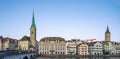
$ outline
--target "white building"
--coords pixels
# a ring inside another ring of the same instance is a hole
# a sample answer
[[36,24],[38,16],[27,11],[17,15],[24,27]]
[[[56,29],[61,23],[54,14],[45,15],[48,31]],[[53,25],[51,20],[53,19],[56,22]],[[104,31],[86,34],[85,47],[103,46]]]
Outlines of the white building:
[[103,47],[102,43],[98,42],[93,42],[89,44],[89,51],[90,55],[103,55]]
[[114,47],[114,50],[111,50],[115,52],[111,53],[113,55],[120,55],[120,43],[118,43],[116,42],[113,47]]
[[76,55],[76,41],[74,40],[68,40],[66,44],[66,54],[69,55]]
[[116,54],[114,55],[120,55],[120,46],[118,47],[116,47],[115,50]]
[[69,55],[76,55],[76,51],[77,49],[76,48],[78,44],[82,43],[82,41],[78,39],[73,39],[66,41],[66,54]]
[[39,42],[39,54],[46,55],[65,55],[66,49],[66,42],[64,38],[58,37],[44,37],[46,38],[42,38]]

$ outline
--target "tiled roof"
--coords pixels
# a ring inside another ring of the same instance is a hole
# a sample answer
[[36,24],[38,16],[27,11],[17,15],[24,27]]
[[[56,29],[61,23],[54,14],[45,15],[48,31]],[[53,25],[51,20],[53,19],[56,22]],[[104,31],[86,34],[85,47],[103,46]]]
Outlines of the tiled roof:
[[0,40],[1,39],[4,37],[0,36]]
[[90,46],[93,45],[97,42],[92,42],[87,44]]
[[22,36],[24,37],[19,40],[22,41],[29,41],[30,43],[30,37],[26,36]]
[[46,41],[44,40],[55,41],[56,40],[65,41],[65,39],[60,37],[45,37],[40,40],[41,41]]
[[77,46],[79,46],[83,44],[87,44],[88,46],[88,43],[82,43]]
[[92,45],[96,44],[98,42],[102,44],[101,42],[97,41],[93,42],[92,42],[88,44],[89,46]]
[[1,41],[3,42],[7,42],[9,39],[10,38],[5,38]]
[[0,41],[1,39],[2,43],[9,41],[8,42],[12,43],[16,43],[17,41],[18,40],[6,37],[5,38],[1,37],[0,36]]

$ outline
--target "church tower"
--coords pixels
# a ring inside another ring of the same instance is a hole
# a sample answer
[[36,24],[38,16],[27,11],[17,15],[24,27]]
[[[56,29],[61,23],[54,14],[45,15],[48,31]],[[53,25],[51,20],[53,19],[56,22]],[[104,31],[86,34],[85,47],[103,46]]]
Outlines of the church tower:
[[110,42],[111,40],[111,34],[109,30],[109,27],[107,25],[107,29],[105,33],[105,40],[106,42]]
[[106,55],[110,55],[112,49],[111,40],[111,34],[109,30],[109,29],[108,25],[105,33],[105,43],[103,45],[103,54]]
[[36,28],[34,15],[34,10],[33,12],[32,19],[32,23],[30,29],[30,39],[31,43],[34,48],[34,52],[36,49]]

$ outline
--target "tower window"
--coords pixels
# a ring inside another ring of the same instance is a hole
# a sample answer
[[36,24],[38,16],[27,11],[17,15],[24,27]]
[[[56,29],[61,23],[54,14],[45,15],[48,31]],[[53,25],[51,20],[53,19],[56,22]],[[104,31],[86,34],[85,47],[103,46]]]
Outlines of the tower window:
[[30,33],[33,34],[33,31]]

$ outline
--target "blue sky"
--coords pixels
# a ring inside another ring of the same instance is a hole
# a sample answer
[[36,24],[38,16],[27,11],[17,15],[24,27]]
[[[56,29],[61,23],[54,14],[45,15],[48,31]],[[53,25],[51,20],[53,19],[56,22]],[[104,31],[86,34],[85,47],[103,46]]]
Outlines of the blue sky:
[[19,40],[20,39],[25,35],[29,36],[30,33],[29,32],[32,20],[32,13],[34,8],[34,10],[35,20],[37,28],[37,38],[38,42],[41,38],[50,36],[52,37],[56,36],[65,38],[67,40],[77,38],[77,39],[86,40],[90,38],[96,38],[96,40],[100,41],[104,40],[104,34],[106,30],[107,25],[108,25],[111,33],[111,40],[114,41],[119,41],[120,43],[120,36],[119,38],[120,32],[120,26],[119,28],[120,22],[120,1],[118,0],[0,0],[0,35],[4,36],[5,37],[15,38]]

